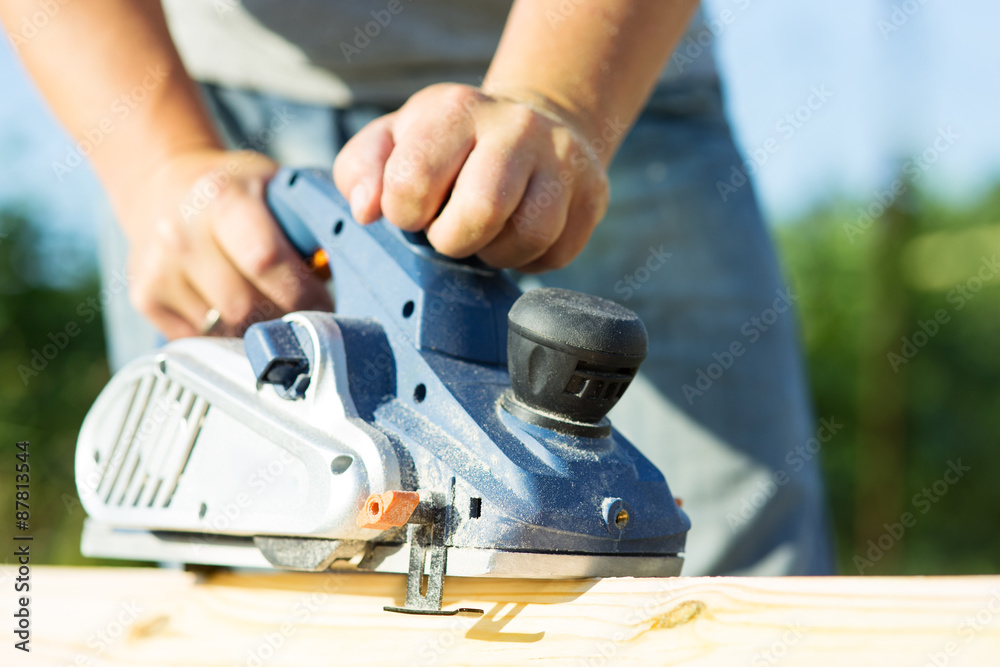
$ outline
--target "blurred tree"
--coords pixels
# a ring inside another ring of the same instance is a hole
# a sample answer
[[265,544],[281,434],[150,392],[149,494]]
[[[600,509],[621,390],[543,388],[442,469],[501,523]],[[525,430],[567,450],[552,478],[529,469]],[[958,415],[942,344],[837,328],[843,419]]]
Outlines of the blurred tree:
[[33,563],[85,563],[79,552],[79,537],[84,514],[77,501],[73,473],[75,443],[78,430],[87,409],[108,378],[100,310],[91,307],[101,295],[95,278],[73,291],[58,291],[37,286],[29,279],[48,263],[62,261],[59,256],[41,256],[38,230],[21,218],[0,214],[0,509],[0,542],[8,544],[13,528],[15,441],[30,441],[31,524]]
[[[886,363],[888,358],[898,347],[900,338],[908,334],[912,319],[909,294],[899,274],[898,261],[900,250],[914,233],[916,215],[911,184],[902,178],[896,181],[904,189],[884,210],[876,229],[871,230],[872,239],[865,258],[865,289],[857,295],[864,305],[864,311],[856,333],[860,336],[859,382],[857,399],[858,439],[855,455],[854,551],[864,553],[876,572],[898,571],[903,545],[885,549],[878,545],[879,538],[885,543],[883,517],[901,517],[904,512],[904,478],[906,447],[906,365]],[[883,554],[876,560],[867,557],[870,542]],[[868,569],[860,561],[857,569]]]
[[1000,488],[991,475],[1000,461],[1000,285],[1000,192],[999,188],[967,208],[947,207],[917,192],[863,229],[858,227],[858,206],[832,203],[779,230],[779,241],[792,282],[799,290],[805,342],[818,415],[840,418],[846,426],[822,451],[837,536],[841,571],[846,574],[927,574],[996,572],[1000,567],[1000,534],[992,527],[1000,505]]

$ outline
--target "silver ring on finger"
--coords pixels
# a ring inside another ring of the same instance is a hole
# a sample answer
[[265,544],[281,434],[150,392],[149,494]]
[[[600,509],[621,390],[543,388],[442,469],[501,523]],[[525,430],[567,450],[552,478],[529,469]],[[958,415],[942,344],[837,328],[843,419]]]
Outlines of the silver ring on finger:
[[202,335],[209,335],[219,324],[221,320],[221,316],[219,310],[215,308],[211,308],[207,312],[203,320],[199,329],[199,333]]

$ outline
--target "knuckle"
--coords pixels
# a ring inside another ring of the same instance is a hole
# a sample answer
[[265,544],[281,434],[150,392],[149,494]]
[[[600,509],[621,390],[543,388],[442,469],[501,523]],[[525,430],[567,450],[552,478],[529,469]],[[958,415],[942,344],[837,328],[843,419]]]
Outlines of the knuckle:
[[159,302],[152,287],[152,283],[144,278],[136,278],[130,286],[128,290],[129,301],[133,308],[141,314],[150,317],[156,310]]
[[536,261],[541,257],[546,255],[556,240],[550,232],[540,231],[534,227],[529,228],[525,227],[518,230],[516,244],[518,248],[515,265],[521,265]]
[[247,244],[244,250],[245,264],[248,270],[255,276],[261,276],[270,272],[277,268],[281,263],[281,255],[276,245],[272,242],[259,242]]
[[558,226],[544,214],[534,218],[530,217],[523,211],[513,217],[513,222],[520,246],[529,250],[545,249],[551,246],[558,238],[560,231]]
[[248,320],[254,311],[254,307],[253,300],[247,296],[232,294],[222,303],[215,305],[219,310],[221,319],[226,323],[236,325],[244,322]]
[[238,193],[238,189],[232,187],[233,177],[224,169],[215,169],[201,176],[191,188],[185,201],[185,216],[189,218],[194,217],[201,217],[207,211],[224,210]]
[[213,218],[213,233],[216,240],[230,255],[235,264],[242,267],[252,276],[262,276],[272,271],[281,265],[283,256],[272,228],[274,224],[267,218],[261,216],[261,203],[255,200],[238,196],[222,215]]
[[161,250],[169,249],[179,254],[188,254],[192,247],[188,237],[188,227],[179,219],[172,217],[162,217],[153,224],[153,237]]
[[441,92],[441,103],[446,112],[453,114],[461,114],[469,111],[479,102],[481,95],[478,90],[470,86],[458,84],[452,84],[444,87]]
[[431,192],[431,180],[423,167],[419,166],[416,162],[409,162],[409,169],[402,164],[388,174],[384,181],[383,188],[383,193],[390,201],[394,200],[411,204],[425,200]]
[[505,210],[504,203],[499,193],[482,193],[482,195],[471,199],[463,206],[462,217],[463,224],[470,232],[471,236],[478,237],[486,235],[500,227],[507,221],[503,218]]
[[222,217],[228,217],[238,215],[244,210],[247,202],[248,194],[244,188],[230,187],[228,185],[218,190],[216,195],[209,200],[209,209],[213,218]]

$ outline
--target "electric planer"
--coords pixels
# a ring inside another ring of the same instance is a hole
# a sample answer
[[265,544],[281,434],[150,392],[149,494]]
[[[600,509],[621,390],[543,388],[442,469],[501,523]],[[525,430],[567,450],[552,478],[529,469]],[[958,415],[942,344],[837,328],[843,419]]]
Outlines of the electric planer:
[[353,222],[348,205],[324,171],[281,169],[267,187],[267,203],[292,242],[305,258],[325,251],[333,277],[336,313],[300,312],[250,326],[243,339],[202,337],[177,340],[119,370],[99,396],[82,425],[76,453],[76,481],[87,518],[81,543],[84,555],[167,562],[316,571],[343,568],[408,574],[404,605],[386,610],[444,615],[477,610],[441,608],[444,575],[545,578],[679,575],[689,520],[673,497],[662,473],[611,426],[606,414],[627,389],[647,351],[647,332],[635,313],[608,300],[566,290],[543,288],[522,293],[506,274],[474,259],[455,260],[436,253],[422,234],[405,233],[382,220],[364,227]]

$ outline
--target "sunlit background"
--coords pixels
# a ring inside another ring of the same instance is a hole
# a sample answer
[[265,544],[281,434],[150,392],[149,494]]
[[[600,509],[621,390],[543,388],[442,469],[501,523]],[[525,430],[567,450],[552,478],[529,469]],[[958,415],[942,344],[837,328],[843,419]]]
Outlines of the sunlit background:
[[[848,574],[996,572],[1000,566],[1000,534],[994,528],[1000,505],[1000,486],[992,481],[1000,450],[1000,274],[969,283],[1000,246],[1000,125],[997,121],[1000,3],[984,0],[842,0],[836,3],[748,0],[713,0],[705,3],[708,19],[732,18],[718,33],[718,54],[738,142],[749,160],[772,138],[778,145],[754,171],[757,190],[782,252],[787,275],[802,294],[801,314],[818,414],[847,424],[822,452],[837,531],[841,571]],[[35,344],[63,325],[81,301],[98,292],[95,280],[97,220],[110,214],[92,172],[84,166],[60,178],[53,169],[73,144],[56,126],[4,41],[0,48],[0,301],[0,421],[5,444],[15,437],[31,437],[51,479],[44,492],[50,518],[47,561],[77,563],[76,540],[82,515],[72,496],[72,448],[81,418],[105,380],[99,322],[87,329],[47,372],[25,385],[15,370]],[[776,127],[787,114],[795,114],[815,89],[827,90],[830,97],[788,136]],[[955,484],[933,487],[959,458],[970,470]],[[917,518],[904,536],[885,539],[886,532],[908,511]],[[930,336],[928,324],[942,309],[947,317]],[[0,462],[0,479],[8,480],[10,460]]]

